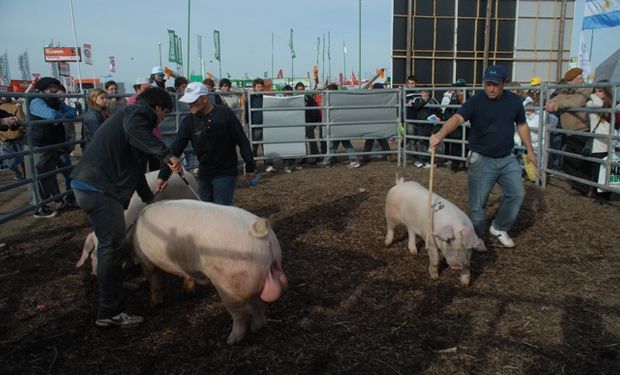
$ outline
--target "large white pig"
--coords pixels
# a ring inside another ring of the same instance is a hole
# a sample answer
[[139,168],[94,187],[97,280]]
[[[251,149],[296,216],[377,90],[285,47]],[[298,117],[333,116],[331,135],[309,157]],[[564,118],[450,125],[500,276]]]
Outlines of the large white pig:
[[[159,171],[153,171],[145,174],[148,184],[151,190],[155,195],[153,202],[164,200],[177,199],[198,199],[194,193],[198,190],[197,182],[193,175],[187,171],[184,172],[184,176],[190,186],[189,188],[179,175],[174,174],[169,178],[167,188],[156,194],[156,182]],[[91,274],[96,276],[97,263],[97,259],[95,251],[97,246],[97,239],[94,232],[90,232],[87,236],[84,242],[81,257],[76,264],[76,267],[80,267],[91,257]],[[127,208],[124,212],[125,225],[129,235],[130,233],[129,228],[137,219],[140,212],[146,205],[135,191]]]
[[[468,285],[470,281],[470,266],[471,250],[486,251],[485,243],[476,235],[471,219],[455,205],[446,199],[434,193],[432,199],[433,216],[432,221],[432,238],[428,247],[429,263],[429,272],[432,279],[437,278],[440,254],[445,258],[448,265],[453,269],[460,273],[459,279],[464,285]],[[403,223],[407,228],[409,238],[408,247],[412,254],[417,254],[416,241],[416,235],[420,236],[425,240],[429,223],[428,216],[428,190],[416,182],[406,182],[401,178],[397,176],[396,185],[390,189],[387,195],[385,207],[385,213],[387,228],[385,244],[389,245],[393,242],[394,228]]]
[[200,284],[212,283],[233,319],[233,328],[226,342],[233,344],[239,342],[244,336],[251,315],[251,330],[256,331],[266,324],[265,311],[267,302],[275,302],[287,287],[287,279],[282,269],[282,259],[280,246],[276,236],[266,219],[260,218],[240,208],[190,200],[172,200],[151,204],[142,211],[136,223],[133,238],[133,248],[142,265],[150,287],[152,304],[157,305],[163,302],[161,274],[158,269],[193,280]]

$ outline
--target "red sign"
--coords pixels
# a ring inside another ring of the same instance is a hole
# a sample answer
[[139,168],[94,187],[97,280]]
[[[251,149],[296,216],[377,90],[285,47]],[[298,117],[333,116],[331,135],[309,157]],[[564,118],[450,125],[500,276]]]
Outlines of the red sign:
[[11,92],[25,92],[26,90],[29,86],[32,81],[26,80],[11,80],[9,86],[8,91]]
[[81,49],[78,47],[77,55],[74,47],[45,47],[44,52],[45,62],[77,62],[81,61]]

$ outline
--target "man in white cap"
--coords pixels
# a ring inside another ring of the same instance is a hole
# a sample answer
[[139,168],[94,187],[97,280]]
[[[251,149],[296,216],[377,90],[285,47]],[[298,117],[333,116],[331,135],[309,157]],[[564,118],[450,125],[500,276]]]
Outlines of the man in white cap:
[[501,202],[489,231],[504,247],[511,248],[516,245],[507,233],[515,222],[525,194],[521,176],[522,170],[513,152],[515,127],[527,151],[527,159],[536,167],[537,161],[531,143],[530,133],[526,121],[524,108],[519,97],[515,94],[503,88],[507,79],[505,67],[498,65],[490,65],[485,71],[483,77],[484,90],[469,98],[457,112],[449,118],[438,133],[432,135],[429,141],[429,146],[434,149],[448,135],[464,122],[469,120],[471,124],[469,139],[470,151],[468,173],[468,197],[469,215],[478,236],[483,239],[486,231],[486,221],[485,208],[490,193],[496,182],[500,185],[502,192]]
[[134,85],[133,86],[134,91],[135,91],[134,95],[133,95],[127,99],[127,105],[131,105],[135,104],[136,101],[138,96],[145,90],[150,87],[150,83],[148,79],[143,77],[138,77],[140,78],[137,78]]
[[[181,155],[190,141],[199,160],[198,183],[199,181],[198,196],[203,201],[226,205],[232,205],[238,170],[237,146],[245,163],[245,178],[249,181],[255,179],[255,164],[250,144],[236,115],[227,107],[212,104],[208,99],[209,89],[200,82],[192,82],[187,87],[184,94],[179,101],[188,104],[191,113],[184,118],[177,133],[177,139],[170,147],[172,154],[177,156]],[[163,165],[157,182],[158,186],[165,186],[166,182],[170,175],[170,169]]]
[[151,72],[150,79],[151,86],[155,87],[159,87],[163,89],[165,89],[165,74],[163,68],[160,66],[157,66],[153,67]]

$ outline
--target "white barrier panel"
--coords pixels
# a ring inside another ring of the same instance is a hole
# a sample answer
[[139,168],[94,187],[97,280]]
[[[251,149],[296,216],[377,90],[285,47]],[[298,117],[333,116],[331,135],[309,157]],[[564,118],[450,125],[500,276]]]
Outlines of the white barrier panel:
[[[620,167],[612,166],[610,175],[609,179],[609,183],[610,191],[612,191],[620,193]],[[607,168],[603,164],[599,170],[598,184],[604,185],[606,181],[605,180]],[[613,162],[620,162],[620,157],[613,152],[612,157]],[[596,190],[599,192],[605,191],[600,188]],[[607,157],[605,157],[601,160],[607,160]]]
[[[263,109],[275,108],[280,110],[272,111],[263,111],[263,125],[268,127],[263,129],[263,146],[265,155],[270,158],[280,158],[284,156],[306,156],[306,146],[305,142],[292,142],[305,139],[305,130],[303,126],[295,127],[288,127],[292,125],[303,125],[305,122],[304,95],[299,96],[283,97],[263,96]],[[283,110],[281,108],[296,108],[298,109]],[[269,142],[287,142],[270,144]]]
[[[399,119],[398,114],[399,96],[397,91],[367,90],[355,90],[353,91],[338,91],[330,92],[329,97],[331,107],[349,106],[373,106],[373,108],[330,109],[329,118],[331,125],[331,137],[338,138],[388,138],[396,135],[396,130]],[[355,121],[365,122],[374,121],[377,123],[365,123],[346,125],[338,125],[338,123],[356,122]],[[391,106],[388,108],[376,108],[376,106]],[[325,94],[322,101],[326,100]]]

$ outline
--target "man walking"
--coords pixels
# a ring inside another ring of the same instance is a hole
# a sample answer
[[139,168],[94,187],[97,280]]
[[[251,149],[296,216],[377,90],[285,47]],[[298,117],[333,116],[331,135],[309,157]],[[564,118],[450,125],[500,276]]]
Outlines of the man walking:
[[[239,147],[241,156],[245,162],[246,179],[251,180],[255,177],[255,164],[250,144],[236,115],[227,107],[212,104],[209,98],[209,89],[200,82],[192,82],[187,87],[183,96],[179,101],[188,104],[191,114],[185,117],[179,128],[177,139],[170,147],[173,154],[179,156],[190,141],[199,160],[198,180],[199,186],[198,192],[200,200],[225,205],[232,205],[238,166],[237,151],[235,147]],[[165,167],[160,170],[158,184],[163,186],[170,175],[169,169]]]
[[126,224],[124,220],[124,211],[128,206],[131,197],[135,190],[144,202],[149,203],[154,197],[144,176],[148,157],[154,155],[167,164],[173,171],[182,173],[181,161],[176,157],[170,155],[165,145],[156,138],[152,131],[156,128],[172,107],[172,102],[167,92],[160,88],[149,88],[139,95],[136,104],[124,108],[115,113],[98,128],[81,159],[73,170],[71,183],[78,205],[86,211],[98,241],[97,252],[97,280],[100,292],[98,316],[95,324],[101,327],[130,326],[142,323],[143,317],[128,315],[125,311],[123,287],[122,254],[126,231]]
[[469,120],[471,124],[469,144],[471,150],[468,173],[468,194],[469,216],[473,223],[477,235],[482,239],[486,231],[485,208],[490,192],[497,182],[502,190],[502,199],[496,215],[489,230],[492,236],[498,239],[504,247],[512,248],[516,245],[507,233],[515,222],[525,194],[521,177],[522,169],[513,153],[515,124],[519,135],[526,149],[528,161],[537,166],[537,161],[532,147],[529,129],[526,122],[524,108],[519,97],[515,94],[503,89],[506,81],[506,69],[498,65],[490,65],[485,71],[483,77],[484,90],[469,98],[457,112],[443,126],[439,132],[431,136],[429,144],[432,149],[438,146],[443,139],[465,121]]

